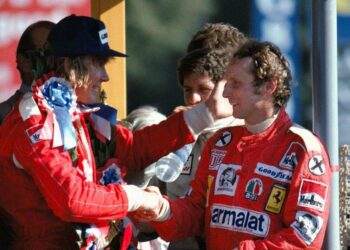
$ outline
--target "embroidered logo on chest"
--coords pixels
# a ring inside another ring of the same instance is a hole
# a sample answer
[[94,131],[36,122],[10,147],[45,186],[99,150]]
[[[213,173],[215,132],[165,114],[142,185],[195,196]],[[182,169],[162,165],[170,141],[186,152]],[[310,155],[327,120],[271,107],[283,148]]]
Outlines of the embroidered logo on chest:
[[218,138],[215,144],[215,146],[220,147],[224,147],[228,145],[231,141],[232,140],[232,136],[231,132],[227,131],[224,131],[222,135]]
[[245,190],[245,198],[248,199],[255,201],[256,201],[261,194],[263,190],[263,185],[262,181],[258,178],[252,178],[254,179],[250,179],[247,184]]
[[266,211],[273,213],[278,214],[281,212],[282,206],[283,206],[287,191],[286,187],[276,184],[274,184],[269,195],[265,208]]
[[249,234],[254,235],[260,237],[265,237],[269,231],[270,223],[270,218],[267,214],[251,210],[245,208],[237,207],[232,206],[232,207],[219,204],[213,204],[211,212],[211,219],[210,226],[214,228],[222,228],[228,230],[240,232]]
[[222,162],[222,161],[226,155],[227,151],[217,150],[218,149],[213,149],[211,152],[209,167],[210,170],[217,169],[218,167]]
[[290,183],[292,178],[292,172],[288,170],[283,170],[276,167],[258,162],[256,167],[255,169],[255,173],[259,175],[265,176],[278,181],[283,182]]
[[217,195],[223,195],[234,196],[236,191],[237,185],[239,181],[239,176],[237,175],[237,171],[238,171],[243,167],[239,165],[227,164],[221,164],[218,170],[215,183],[215,187],[214,194]]

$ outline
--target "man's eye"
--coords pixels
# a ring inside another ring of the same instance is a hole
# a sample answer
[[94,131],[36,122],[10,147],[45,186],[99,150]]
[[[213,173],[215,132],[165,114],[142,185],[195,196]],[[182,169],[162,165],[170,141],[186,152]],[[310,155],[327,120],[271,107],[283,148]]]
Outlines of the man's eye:
[[201,91],[199,92],[204,93],[209,93],[213,90],[209,88],[204,88],[199,90]]

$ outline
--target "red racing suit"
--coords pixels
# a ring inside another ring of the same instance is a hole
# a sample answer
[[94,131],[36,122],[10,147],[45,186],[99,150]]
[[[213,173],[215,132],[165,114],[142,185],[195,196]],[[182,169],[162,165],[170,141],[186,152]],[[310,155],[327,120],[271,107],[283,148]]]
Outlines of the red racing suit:
[[[128,213],[128,199],[121,184],[99,185],[96,176],[95,164],[84,116],[85,114],[75,111],[71,116],[75,118],[73,124],[77,138],[77,144],[75,148],[67,151],[61,146],[55,148],[53,138],[38,136],[48,134],[55,129],[52,123],[44,123],[48,119],[52,119],[50,112],[42,106],[41,102],[35,99],[35,93],[27,93],[16,106],[15,110],[9,115],[0,128],[0,207],[10,215],[10,223],[15,239],[12,243],[11,249],[79,249],[76,244],[77,236],[70,222],[98,223],[122,218]],[[136,169],[147,166],[164,155],[194,140],[193,136],[185,122],[182,113],[178,113],[161,123],[133,133],[118,124],[114,128],[112,140],[115,144],[114,157]]]
[[209,140],[204,149],[196,177],[191,184],[192,191],[188,197],[174,201],[169,201],[172,215],[169,220],[152,223],[162,238],[168,241],[183,239],[191,235],[199,235],[204,227],[207,249],[231,250],[235,248],[240,249],[304,249],[308,247],[315,249],[321,248],[326,228],[329,211],[329,202],[331,187],[331,169],[326,149],[317,137],[306,129],[293,125],[285,110],[281,109],[276,119],[270,127],[261,133],[254,135],[250,134],[244,126],[231,127],[220,130]]

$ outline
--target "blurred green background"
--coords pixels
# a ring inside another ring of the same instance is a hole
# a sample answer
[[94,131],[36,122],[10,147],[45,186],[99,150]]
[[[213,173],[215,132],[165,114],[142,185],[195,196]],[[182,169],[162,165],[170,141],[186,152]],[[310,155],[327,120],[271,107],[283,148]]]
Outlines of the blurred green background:
[[127,108],[129,112],[141,105],[151,105],[155,106],[164,114],[169,115],[175,106],[183,104],[182,92],[177,83],[176,72],[176,68],[177,60],[185,54],[187,44],[191,39],[193,34],[201,28],[204,23],[211,22],[222,22],[229,23],[235,26],[245,33],[249,32],[249,1],[185,0],[180,0],[176,1],[170,0],[126,0],[126,8],[127,52],[129,56],[127,59]]

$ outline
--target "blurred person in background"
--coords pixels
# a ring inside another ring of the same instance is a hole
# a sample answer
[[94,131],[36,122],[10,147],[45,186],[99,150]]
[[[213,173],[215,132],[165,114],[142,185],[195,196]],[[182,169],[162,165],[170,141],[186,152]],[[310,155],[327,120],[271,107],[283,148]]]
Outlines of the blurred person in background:
[[[222,81],[228,65],[233,53],[247,40],[244,34],[230,24],[218,23],[208,23],[194,35],[187,47],[187,54],[179,60],[177,68],[178,82],[183,92],[185,107],[181,106],[177,107],[175,111],[183,110],[206,100],[210,96],[217,83]],[[218,130],[224,127],[230,126],[241,125],[243,121],[230,116],[229,117],[218,120],[209,127],[208,127],[199,135],[194,143],[190,154],[179,177],[173,182],[166,183],[167,195],[172,199],[177,199],[185,196],[190,187],[190,183],[194,178],[196,173],[202,150],[207,140]],[[179,242],[171,242],[169,249],[198,249],[197,243],[191,239]],[[219,108],[231,112],[232,108],[227,99],[220,95],[221,101]],[[200,249],[205,249],[204,242],[198,237],[197,241]]]
[[[15,104],[23,94],[31,90],[31,85],[34,79],[34,68],[31,59],[35,53],[39,53],[43,48],[49,33],[55,24],[52,21],[42,20],[29,25],[22,34],[19,40],[16,51],[16,62],[18,71],[19,71],[22,82],[19,89],[10,97],[4,102],[0,103],[0,125],[1,125],[6,116],[14,109]],[[0,208],[0,246],[6,249],[12,236],[9,223],[9,215]]]
[[[142,106],[130,112],[127,116],[122,122],[127,122],[131,130],[134,131],[142,129],[147,126],[157,124],[166,119],[166,116],[159,112],[158,112],[156,107],[150,106]],[[135,235],[138,242],[137,249],[142,250],[148,250],[155,249],[159,250],[168,248],[169,243],[161,239],[154,230],[148,223],[142,223],[135,221],[134,222],[136,226]],[[141,188],[145,188],[148,186],[155,186],[159,187],[162,193],[165,193],[165,184],[156,178],[155,173],[155,169],[156,161],[143,170],[139,171],[135,171],[129,168],[128,167],[127,172],[125,180],[128,184],[133,184]]]
[[[42,20],[34,23],[28,26],[22,34],[19,40],[16,52],[16,62],[18,71],[19,71],[22,82],[19,89],[9,98],[5,101],[0,104],[0,125],[8,113],[12,111],[17,100],[25,93],[31,90],[31,85],[35,77],[35,72],[33,71],[37,65],[33,65],[32,57],[36,54],[43,50],[48,35],[51,30],[55,25],[52,21]],[[41,62],[36,62],[39,64]]]

